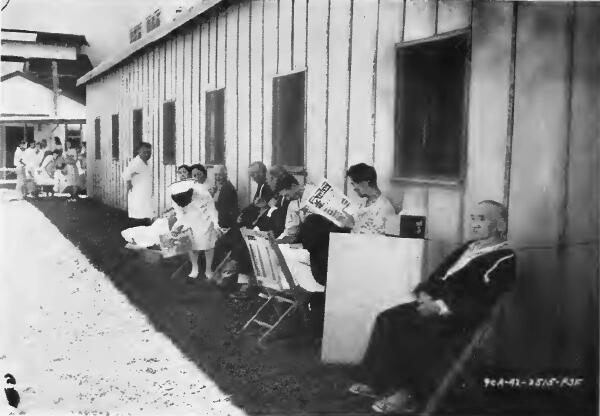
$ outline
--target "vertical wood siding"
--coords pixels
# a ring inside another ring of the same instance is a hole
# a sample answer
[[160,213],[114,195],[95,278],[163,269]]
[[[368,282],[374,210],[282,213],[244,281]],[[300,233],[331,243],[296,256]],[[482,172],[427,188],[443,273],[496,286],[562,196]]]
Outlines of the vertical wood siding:
[[[449,0],[245,0],[207,13],[126,61],[116,69],[88,84],[88,119],[86,134],[92,144],[94,118],[101,117],[102,159],[95,161],[90,147],[88,184],[92,196],[112,205],[126,209],[126,191],[121,180],[122,171],[132,156],[132,110],[142,107],[144,116],[144,140],[153,143],[154,201],[159,212],[167,208],[166,188],[175,178],[175,166],[163,165],[162,103],[176,101],[177,163],[205,162],[205,92],[225,87],[225,161],[232,181],[238,189],[242,206],[254,191],[245,171],[253,159],[272,164],[272,78],[306,69],[305,167],[308,180],[315,181],[325,175],[338,187],[345,187],[344,169],[357,162],[373,163],[378,173],[380,186],[398,207],[428,215],[426,272],[464,238],[470,206],[481,199],[508,200],[510,195],[510,236],[523,245],[575,244],[579,240],[593,239],[591,223],[597,224],[597,160],[590,161],[589,154],[597,150],[598,75],[599,57],[584,53],[597,43],[600,30],[594,25],[600,10],[596,5],[546,4],[521,4]],[[465,180],[454,185],[394,180],[396,46],[472,26],[472,44],[468,101]],[[523,365],[556,359],[558,352],[566,352],[566,361],[573,362],[581,351],[574,339],[586,331],[584,324],[567,326],[583,315],[586,303],[567,301],[585,296],[594,283],[590,273],[568,274],[592,263],[598,247],[584,249],[520,250],[519,262],[528,280],[519,283],[523,305],[533,292],[543,300],[536,304],[550,319],[539,325],[541,335],[531,342],[530,355],[521,355]],[[118,113],[122,129],[119,162],[110,160],[110,114]],[[544,342],[565,346],[547,354],[537,354]],[[531,311],[522,306],[521,316],[531,315],[529,326],[539,324]],[[529,328],[525,325],[512,336],[524,336]],[[561,307],[555,308],[561,296],[569,297]],[[559,270],[564,277],[548,281]]]

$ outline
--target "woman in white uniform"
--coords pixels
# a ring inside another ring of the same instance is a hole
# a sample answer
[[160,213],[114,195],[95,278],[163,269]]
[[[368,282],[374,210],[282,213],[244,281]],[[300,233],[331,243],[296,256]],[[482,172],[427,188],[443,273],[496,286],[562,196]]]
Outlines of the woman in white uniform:
[[128,195],[128,215],[132,220],[133,226],[138,225],[150,225],[154,214],[152,198],[152,169],[148,162],[151,156],[152,148],[151,143],[143,142],[139,145],[138,154],[129,164],[123,173],[123,180],[127,183]]
[[53,192],[53,188],[55,184],[55,180],[54,176],[56,168],[55,162],[61,152],[58,150],[56,150],[52,152],[47,152],[42,161],[40,166],[34,173],[34,180],[36,185],[41,187],[47,191],[49,187]]
[[211,271],[215,244],[220,232],[218,225],[218,217],[213,199],[206,185],[187,180],[175,183],[170,186],[171,199],[173,200],[177,220],[173,226],[173,231],[177,232],[186,228],[191,228],[193,236],[192,249],[189,253],[189,257],[193,267],[188,277],[196,278],[199,272],[198,267],[199,250],[204,252],[206,258],[205,267],[205,275],[210,280],[213,275]]

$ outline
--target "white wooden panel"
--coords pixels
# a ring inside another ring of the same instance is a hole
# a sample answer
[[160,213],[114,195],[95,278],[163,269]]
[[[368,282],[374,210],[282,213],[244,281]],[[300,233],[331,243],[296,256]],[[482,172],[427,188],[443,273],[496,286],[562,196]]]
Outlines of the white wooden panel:
[[294,22],[293,26],[294,30],[293,35],[294,40],[293,45],[293,70],[306,68],[306,40],[307,36],[306,32],[307,24],[307,4],[308,0],[294,0]]
[[348,65],[350,30],[350,2],[331,1],[331,17],[330,44],[329,51],[330,55],[329,66],[330,79],[329,88],[328,132],[327,161],[327,177],[333,185],[343,190],[345,178],[345,156],[347,125],[348,120],[347,113],[349,87],[348,82],[349,78]]
[[273,79],[276,75],[277,68],[277,1],[271,0],[264,0],[264,85],[263,94],[264,100],[263,123],[264,127],[263,150],[262,160],[268,165],[272,162],[272,110]]
[[[394,130],[394,113],[396,94],[395,90],[396,78],[396,51],[395,44],[401,40],[401,23],[403,19],[403,3],[395,0],[381,0],[380,7],[378,50],[377,57],[376,118],[374,160],[374,165],[378,174],[378,184],[382,190],[390,195],[393,188],[390,181],[394,172],[394,143],[395,139]],[[401,197],[401,192],[393,192],[394,196]]]
[[328,29],[327,25],[328,7],[328,1],[309,1],[308,6],[308,30],[307,47],[308,51],[307,88],[306,92],[307,108],[306,114],[307,120],[307,145],[305,151],[307,155],[307,179],[315,183],[325,174],[325,156],[326,152],[325,141],[327,102],[326,94],[327,86],[327,37]]
[[217,43],[217,21],[216,17],[211,17],[209,25],[209,43],[210,47],[209,60],[209,81],[213,88],[215,88],[216,65]]
[[375,53],[377,42],[377,2],[369,2],[359,1],[354,3],[353,36],[351,71],[351,83],[349,131],[349,155],[348,166],[363,162],[371,165],[373,158],[373,128],[375,107],[373,77]]
[[[442,33],[464,28],[466,28],[470,25],[472,2],[472,0],[439,0],[438,11],[437,33]],[[477,2],[484,6],[491,4],[486,2]]]
[[223,88],[225,85],[225,53],[226,31],[226,24],[227,20],[226,13],[221,13],[218,17],[218,21],[217,28],[218,31],[217,36],[217,44],[216,69],[215,74],[216,72],[215,88]]
[[226,143],[226,164],[229,174],[237,188],[239,186],[237,162],[237,137],[238,133],[237,128],[237,54],[238,36],[237,31],[239,15],[239,8],[233,8],[228,15],[227,30],[227,51],[225,103],[225,121]]
[[263,102],[263,87],[262,60],[263,56],[262,49],[263,24],[262,20],[263,16],[263,4],[262,0],[252,0],[251,5],[252,17],[252,21],[250,29],[251,33],[251,50],[250,55],[251,59],[250,66],[250,103],[251,116],[250,121],[252,145],[250,151],[250,161],[262,160],[263,134],[263,112],[262,108]]
[[238,186],[238,198],[242,201],[246,201],[250,202],[250,178],[242,173],[247,171],[250,161],[250,148],[252,141],[250,134],[250,90],[249,86],[250,80],[250,59],[252,59],[249,55],[249,26],[250,18],[249,3],[240,5],[239,28],[238,74],[238,151],[239,156],[238,167],[240,174],[240,178]]
[[192,35],[190,48],[191,50],[191,56],[190,105],[191,131],[191,152],[190,157],[192,161],[199,162],[201,161],[200,156],[201,136],[200,131],[200,120],[199,116],[200,106],[199,100],[201,96],[200,93],[200,35],[200,26],[198,25],[192,29]]
[[184,33],[180,33],[176,38],[176,51],[177,51],[175,59],[176,77],[175,81],[176,85],[175,99],[176,105],[176,117],[175,128],[176,132],[175,136],[176,140],[176,165],[184,163],[187,145],[187,141],[186,132],[184,126],[184,116],[186,111],[185,106],[186,104],[184,83],[185,85],[184,70],[186,62],[184,51],[186,41]]
[[330,240],[329,261],[322,355],[324,362],[357,364],[361,361],[368,344],[373,325],[378,314],[391,307],[413,300],[412,290],[421,280],[421,274],[423,254],[423,240],[386,237],[385,236],[348,234],[332,234]]
[[190,164],[193,162],[192,153],[192,136],[191,117],[192,106],[191,102],[192,96],[191,75],[192,57],[191,47],[192,31],[188,30],[183,35],[183,59],[181,63],[182,69],[182,91],[181,96],[182,102],[181,106],[182,112],[182,128],[180,137],[183,139],[183,163]]
[[200,156],[199,161],[204,162],[205,152],[205,120],[206,92],[208,88],[208,67],[209,59],[208,36],[208,22],[203,22],[201,27],[200,52],[201,59],[200,64],[200,95],[199,100],[200,108],[199,112],[200,132],[200,137],[202,137],[200,144]]
[[407,41],[429,37],[433,35],[435,30],[435,18],[436,0],[406,0],[406,15],[404,33],[404,41]]
[[291,61],[291,47],[292,21],[292,0],[279,0],[280,7],[279,16],[279,63],[278,74],[284,74],[292,70]]

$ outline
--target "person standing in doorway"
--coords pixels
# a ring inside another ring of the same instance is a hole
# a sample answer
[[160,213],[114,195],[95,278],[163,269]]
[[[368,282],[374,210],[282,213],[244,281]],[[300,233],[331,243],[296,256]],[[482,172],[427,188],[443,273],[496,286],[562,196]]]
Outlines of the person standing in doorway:
[[152,169],[148,163],[152,153],[152,145],[146,142],[141,142],[137,150],[137,155],[129,164],[123,173],[123,180],[127,183],[128,197],[128,213],[131,223],[127,228],[144,225],[149,227],[154,217],[154,213],[152,199]]

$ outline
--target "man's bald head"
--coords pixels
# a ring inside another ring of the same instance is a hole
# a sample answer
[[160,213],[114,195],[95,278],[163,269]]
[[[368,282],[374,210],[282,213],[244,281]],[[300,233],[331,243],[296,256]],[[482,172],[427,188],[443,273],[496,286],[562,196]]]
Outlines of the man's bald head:
[[505,206],[498,202],[491,200],[484,200],[477,204],[471,215],[471,230],[475,239],[485,239],[496,238],[505,239],[506,237],[508,212]]
[[215,165],[214,168],[214,173],[215,183],[220,186],[221,185],[227,181],[227,168],[223,165]]

